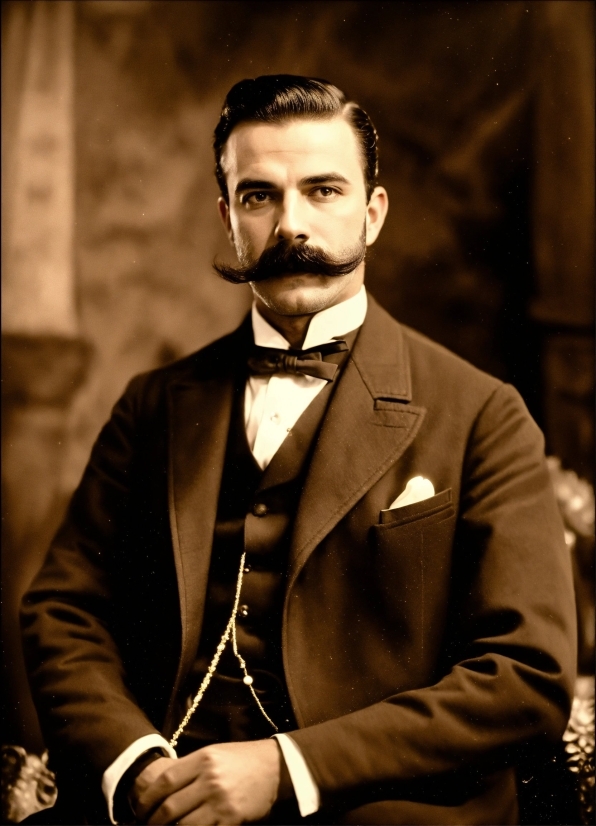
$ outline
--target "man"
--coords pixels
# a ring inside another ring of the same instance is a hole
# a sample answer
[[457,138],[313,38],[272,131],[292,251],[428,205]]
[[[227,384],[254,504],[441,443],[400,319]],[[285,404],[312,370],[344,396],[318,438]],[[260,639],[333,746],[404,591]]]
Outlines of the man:
[[565,728],[573,681],[575,623],[569,561],[543,455],[543,439],[516,392],[391,319],[363,290],[365,252],[382,228],[389,200],[377,182],[376,132],[366,114],[328,82],[285,75],[245,80],[229,91],[215,135],[220,215],[239,259],[239,267],[216,266],[229,280],[249,282],[255,298],[251,315],[237,331],[182,361],[133,380],[100,435],[65,522],[24,602],[23,625],[32,683],[52,757],[91,789],[101,786],[112,818],[148,823],[318,822],[323,823],[517,823],[514,765],[523,747],[558,739]]

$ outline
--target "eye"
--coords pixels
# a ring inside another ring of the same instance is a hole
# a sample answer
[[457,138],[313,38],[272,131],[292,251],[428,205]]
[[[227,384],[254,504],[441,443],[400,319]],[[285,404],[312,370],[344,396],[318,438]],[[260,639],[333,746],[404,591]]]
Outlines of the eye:
[[248,206],[256,206],[264,204],[271,200],[272,196],[270,192],[264,191],[257,191],[246,194],[242,199],[242,203]]
[[336,196],[341,194],[337,188],[328,186],[320,186],[311,192],[313,197],[317,200],[321,201],[325,201],[334,200]]

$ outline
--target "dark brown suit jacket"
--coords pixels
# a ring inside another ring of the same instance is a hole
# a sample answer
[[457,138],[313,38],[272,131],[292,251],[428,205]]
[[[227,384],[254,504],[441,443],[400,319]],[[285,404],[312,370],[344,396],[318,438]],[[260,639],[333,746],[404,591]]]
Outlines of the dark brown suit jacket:
[[[514,823],[517,816],[512,768],[524,746],[559,738],[565,728],[573,682],[575,617],[569,559],[543,455],[543,438],[516,391],[392,320],[371,298],[368,314],[328,409],[300,502],[293,536],[283,618],[284,668],[298,728],[294,735],[322,792],[321,822],[378,823]],[[103,770],[134,740],[157,729],[169,735],[179,722],[171,717],[174,697],[193,660],[200,635],[215,515],[235,380],[242,371],[251,327],[246,322],[239,330],[178,363],[133,379],[100,435],[65,522],[23,604],[24,642],[42,724],[55,759],[84,772],[98,787]],[[416,474],[432,480],[437,495],[381,518],[381,514]]]

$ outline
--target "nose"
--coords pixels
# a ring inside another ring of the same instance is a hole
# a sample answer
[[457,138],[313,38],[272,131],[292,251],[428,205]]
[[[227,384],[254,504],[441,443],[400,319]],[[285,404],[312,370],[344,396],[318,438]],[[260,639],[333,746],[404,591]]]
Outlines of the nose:
[[305,243],[309,238],[310,234],[307,227],[305,212],[301,202],[299,193],[286,193],[280,205],[280,210],[274,232],[277,240],[289,243]]

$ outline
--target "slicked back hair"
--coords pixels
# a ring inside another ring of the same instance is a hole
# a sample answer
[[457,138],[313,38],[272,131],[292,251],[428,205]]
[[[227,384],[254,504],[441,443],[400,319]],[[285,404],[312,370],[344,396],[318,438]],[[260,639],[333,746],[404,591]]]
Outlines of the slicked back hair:
[[377,132],[367,113],[353,101],[349,101],[341,90],[325,80],[294,75],[281,74],[277,75],[267,75],[240,81],[231,88],[225,99],[220,118],[214,133],[214,148],[216,164],[216,176],[223,198],[229,203],[229,195],[221,160],[225,145],[233,129],[242,122],[278,123],[296,118],[330,119],[342,115],[355,131],[361,152],[367,199],[369,199],[377,182],[378,162]]

